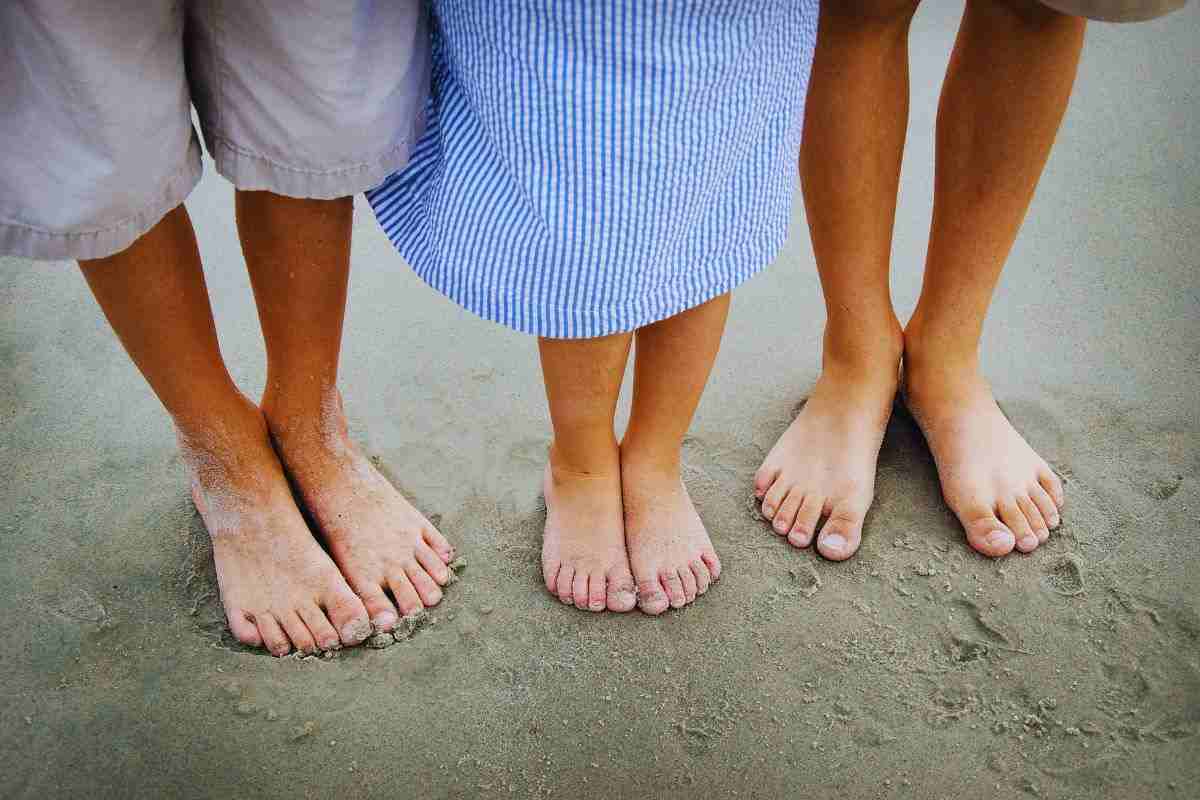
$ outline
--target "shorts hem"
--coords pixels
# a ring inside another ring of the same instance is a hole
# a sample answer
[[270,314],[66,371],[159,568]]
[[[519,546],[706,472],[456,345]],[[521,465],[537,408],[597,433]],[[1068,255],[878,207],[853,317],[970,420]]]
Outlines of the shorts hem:
[[162,220],[171,211],[183,203],[202,177],[203,166],[198,142],[193,138],[187,154],[186,163],[167,180],[159,191],[156,199],[141,210],[115,223],[99,229],[62,232],[51,231],[27,224],[0,220],[0,254],[47,261],[66,260],[88,260],[108,257],[125,250]]
[[369,160],[328,169],[306,169],[283,164],[263,155],[246,150],[220,135],[207,136],[209,148],[218,172],[240,190],[255,191],[268,191],[288,197],[307,199],[333,199],[359,194],[377,186],[393,173],[407,165],[414,144],[422,131],[417,129],[412,137],[407,138]]

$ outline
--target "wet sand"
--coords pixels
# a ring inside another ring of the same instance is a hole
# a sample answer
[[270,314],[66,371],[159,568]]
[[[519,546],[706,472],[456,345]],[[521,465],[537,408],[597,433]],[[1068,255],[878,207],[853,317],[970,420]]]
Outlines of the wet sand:
[[[994,306],[986,336],[986,364],[1005,412],[1069,482],[1064,527],[1034,554],[990,562],[970,552],[941,500],[930,455],[908,416],[898,412],[889,429],[861,554],[840,566],[788,548],[752,512],[750,476],[816,377],[823,310],[799,202],[791,242],[775,266],[737,291],[726,343],[685,450],[687,480],[725,564],[721,583],[693,607],[656,619],[570,611],[540,589],[538,485],[549,430],[533,340],[470,317],[424,285],[397,259],[360,202],[342,383],[355,434],[463,552],[467,565],[441,605],[403,641],[323,659],[275,659],[236,647],[224,633],[206,537],[190,501],[168,422],[109,332],[75,268],[5,259],[0,270],[0,638],[6,643],[0,692],[0,796],[274,797],[467,796],[1061,798],[1200,797],[1200,321],[1200,147],[1200,110],[1195,72],[1200,13],[1195,2],[1182,14],[1147,26],[1092,28],[1076,96]],[[921,11],[913,34],[913,111],[895,248],[894,289],[903,313],[915,302],[928,223],[934,103],[956,21],[954,3]],[[232,189],[211,172],[188,204],[197,223],[225,352],[235,376],[254,397],[263,383],[263,348],[232,221]]]

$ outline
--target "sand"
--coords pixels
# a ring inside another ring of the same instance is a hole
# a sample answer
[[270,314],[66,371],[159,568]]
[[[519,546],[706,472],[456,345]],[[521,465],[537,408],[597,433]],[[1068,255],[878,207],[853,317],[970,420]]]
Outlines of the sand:
[[[168,422],[115,341],[73,267],[6,259],[0,269],[0,642],[0,796],[243,797],[635,797],[1190,798],[1200,796],[1200,359],[1196,302],[1200,296],[1200,112],[1194,68],[1200,13],[1195,2],[1182,14],[1148,26],[1092,28],[1076,95],[1029,219],[1004,277],[986,335],[986,366],[1005,411],[1069,482],[1064,527],[1034,554],[992,562],[970,553],[941,501],[929,453],[908,416],[897,414],[884,443],[877,496],[859,556],[839,566],[787,547],[751,512],[749,477],[817,375],[821,298],[799,203],[791,242],[776,265],[737,292],[727,340],[685,450],[688,483],[725,563],[722,582],[694,607],[656,619],[572,612],[539,589],[540,477],[548,427],[533,341],[468,316],[419,282],[397,259],[360,203],[342,384],[354,434],[454,542],[469,564],[439,607],[386,646],[281,661],[236,647],[224,633],[204,529],[192,506]],[[928,222],[934,101],[956,19],[955,4],[932,4],[918,15],[913,42],[913,113],[893,271],[899,308],[912,309]],[[232,222],[232,189],[210,173],[188,203],[197,224],[226,354],[237,379],[253,394],[263,385],[263,349]]]

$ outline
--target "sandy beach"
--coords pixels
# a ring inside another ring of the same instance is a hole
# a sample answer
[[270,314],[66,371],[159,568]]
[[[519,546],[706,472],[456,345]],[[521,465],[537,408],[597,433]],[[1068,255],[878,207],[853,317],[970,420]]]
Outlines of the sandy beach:
[[[772,267],[737,290],[724,346],[685,448],[686,479],[725,566],[721,582],[694,606],[656,617],[575,612],[544,592],[538,559],[544,508],[538,492],[550,430],[534,340],[472,317],[423,284],[396,255],[359,197],[341,383],[356,439],[457,546],[465,563],[443,602],[399,641],[318,658],[275,658],[239,647],[225,630],[206,533],[190,499],[169,420],[120,348],[73,264],[0,259],[0,637],[6,644],[0,693],[0,797],[478,797],[1200,798],[1200,139],[1200,4],[1148,25],[1090,27],[1076,93],[988,320],[984,360],[1003,410],[1068,483],[1064,525],[1036,553],[990,561],[971,552],[941,498],[931,456],[912,420],[898,408],[883,445],[875,503],[858,557],[839,565],[786,546],[756,514],[750,478],[818,375],[823,306],[799,196],[788,246]],[[918,294],[931,203],[934,112],[960,4],[929,4],[918,13],[912,37],[912,107],[892,275],[898,309],[906,317]],[[264,378],[263,344],[233,221],[233,191],[210,164],[188,207],[196,224],[225,356],[242,388],[257,398]]]

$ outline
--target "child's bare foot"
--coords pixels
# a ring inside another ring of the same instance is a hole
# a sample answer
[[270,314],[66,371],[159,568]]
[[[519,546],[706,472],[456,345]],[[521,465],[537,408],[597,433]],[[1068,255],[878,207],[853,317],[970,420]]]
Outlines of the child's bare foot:
[[218,417],[221,423],[178,434],[184,459],[191,472],[193,498],[211,536],[221,597],[232,633],[243,644],[266,647],[275,656],[285,655],[292,649],[311,652],[358,644],[372,633],[366,609],[309,530],[294,501],[276,454],[272,449],[263,415],[250,401],[239,397],[233,407]]
[[454,557],[454,547],[392,485],[350,441],[339,395],[334,391],[319,414],[290,414],[284,410],[282,400],[266,399],[263,405],[275,446],[304,507],[315,524],[347,582],[364,603],[374,627],[385,632],[394,628],[400,617],[437,604],[451,575],[448,564]]
[[824,557],[837,561],[849,558],[860,548],[864,518],[873,499],[878,456],[897,390],[902,341],[898,325],[892,337],[882,334],[873,342],[873,351],[857,350],[853,359],[834,359],[827,345],[822,374],[802,410],[774,446],[755,475],[754,489],[765,518],[772,522],[773,530],[799,549],[811,544],[821,519],[826,518],[815,545]]
[[907,336],[903,376],[905,402],[924,434],[936,462],[944,498],[964,528],[969,545],[986,556],[1001,557],[1015,549],[1030,553],[1048,538],[1049,530],[1058,526],[1064,497],[1061,481],[1002,414],[985,379],[979,374],[975,359],[959,359],[922,351],[918,342]]
[[721,565],[707,532],[682,481],[678,462],[664,464],[652,459],[645,459],[623,448],[621,454],[621,484],[623,496],[626,541],[630,562],[637,585],[637,604],[643,612],[653,615],[691,603],[720,577]]
[[544,493],[547,509],[542,552],[543,576],[547,589],[564,603],[595,612],[607,610],[622,612],[630,611],[635,605],[634,581],[629,566],[622,515],[621,482],[619,459],[614,442],[610,466],[587,472],[565,467],[552,446],[544,475]]

